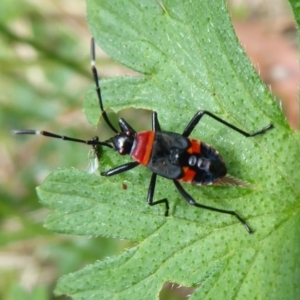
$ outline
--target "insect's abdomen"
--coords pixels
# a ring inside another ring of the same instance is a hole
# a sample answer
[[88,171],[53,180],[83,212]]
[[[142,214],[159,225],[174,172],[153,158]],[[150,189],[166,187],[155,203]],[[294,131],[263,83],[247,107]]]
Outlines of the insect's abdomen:
[[147,165],[150,159],[152,151],[154,138],[155,138],[155,132],[151,131],[143,131],[145,132],[140,132],[136,134],[135,142],[134,142],[130,156],[136,161],[145,166]]
[[215,183],[226,175],[227,169],[222,157],[214,148],[200,141],[192,139],[189,139],[190,143],[190,147],[186,150],[185,154],[181,156],[180,160],[182,165],[183,176],[177,180],[179,181],[199,185],[206,185]]

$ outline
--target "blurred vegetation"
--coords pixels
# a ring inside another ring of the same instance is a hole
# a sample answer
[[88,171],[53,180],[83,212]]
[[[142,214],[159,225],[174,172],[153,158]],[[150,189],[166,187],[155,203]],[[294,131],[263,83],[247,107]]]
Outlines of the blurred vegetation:
[[[1,207],[0,264],[0,298],[4,300],[17,299],[52,299],[56,298],[52,293],[57,278],[94,261],[121,251],[128,244],[111,239],[65,236],[47,231],[41,226],[48,211],[41,207],[36,196],[35,187],[40,184],[49,173],[59,167],[73,167],[82,169],[86,167],[88,150],[85,146],[42,137],[26,136],[12,136],[9,132],[13,129],[44,129],[72,136],[91,138],[97,130],[88,124],[82,111],[83,95],[93,82],[89,67],[90,35],[85,18],[85,4],[84,0],[74,2],[68,1],[19,1],[3,0],[0,4],[0,77],[1,91],[0,100],[1,140],[0,151],[1,159],[0,178]],[[117,67],[98,48],[97,55],[100,75],[107,76],[124,73],[124,69]]]

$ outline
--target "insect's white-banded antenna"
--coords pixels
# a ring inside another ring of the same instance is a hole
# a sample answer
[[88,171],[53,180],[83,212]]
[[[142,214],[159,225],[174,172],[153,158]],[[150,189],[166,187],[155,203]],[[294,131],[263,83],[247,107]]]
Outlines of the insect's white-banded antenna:
[[96,87],[96,91],[98,99],[99,106],[103,117],[108,126],[116,133],[119,133],[119,131],[114,127],[109,119],[107,114],[105,110],[104,110],[102,97],[101,93],[101,89],[99,83],[99,78],[97,69],[95,65],[95,45],[94,38],[92,38],[91,41],[91,59],[90,63],[93,76]]
[[10,132],[14,134],[33,135],[42,135],[48,137],[61,139],[67,141],[71,141],[85,144],[95,146],[106,146],[110,148],[112,148],[112,146],[107,142],[103,142],[99,141],[98,137],[93,137],[93,138],[89,140],[85,140],[76,138],[68,137],[69,136],[60,135],[50,132],[46,131],[32,130],[13,130]]

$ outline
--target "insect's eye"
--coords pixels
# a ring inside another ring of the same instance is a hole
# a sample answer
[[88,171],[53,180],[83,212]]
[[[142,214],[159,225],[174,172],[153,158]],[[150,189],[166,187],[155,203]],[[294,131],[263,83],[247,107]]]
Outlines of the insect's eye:
[[126,154],[126,150],[125,152],[124,148],[122,148],[118,150],[119,154],[121,155],[125,155]]
[[127,131],[124,133],[128,136],[133,136],[133,132],[129,131]]

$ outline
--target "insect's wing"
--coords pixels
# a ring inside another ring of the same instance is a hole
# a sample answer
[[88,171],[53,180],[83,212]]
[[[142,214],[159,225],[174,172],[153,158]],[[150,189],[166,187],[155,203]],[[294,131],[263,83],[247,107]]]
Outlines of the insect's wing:
[[253,184],[252,186],[251,184],[234,177],[228,174],[226,176],[220,179],[212,185],[231,186],[238,186],[242,187],[253,188]]
[[92,174],[98,171],[99,165],[99,163],[96,151],[95,149],[90,149],[90,151],[88,153],[88,158],[87,167],[86,169],[87,173]]

